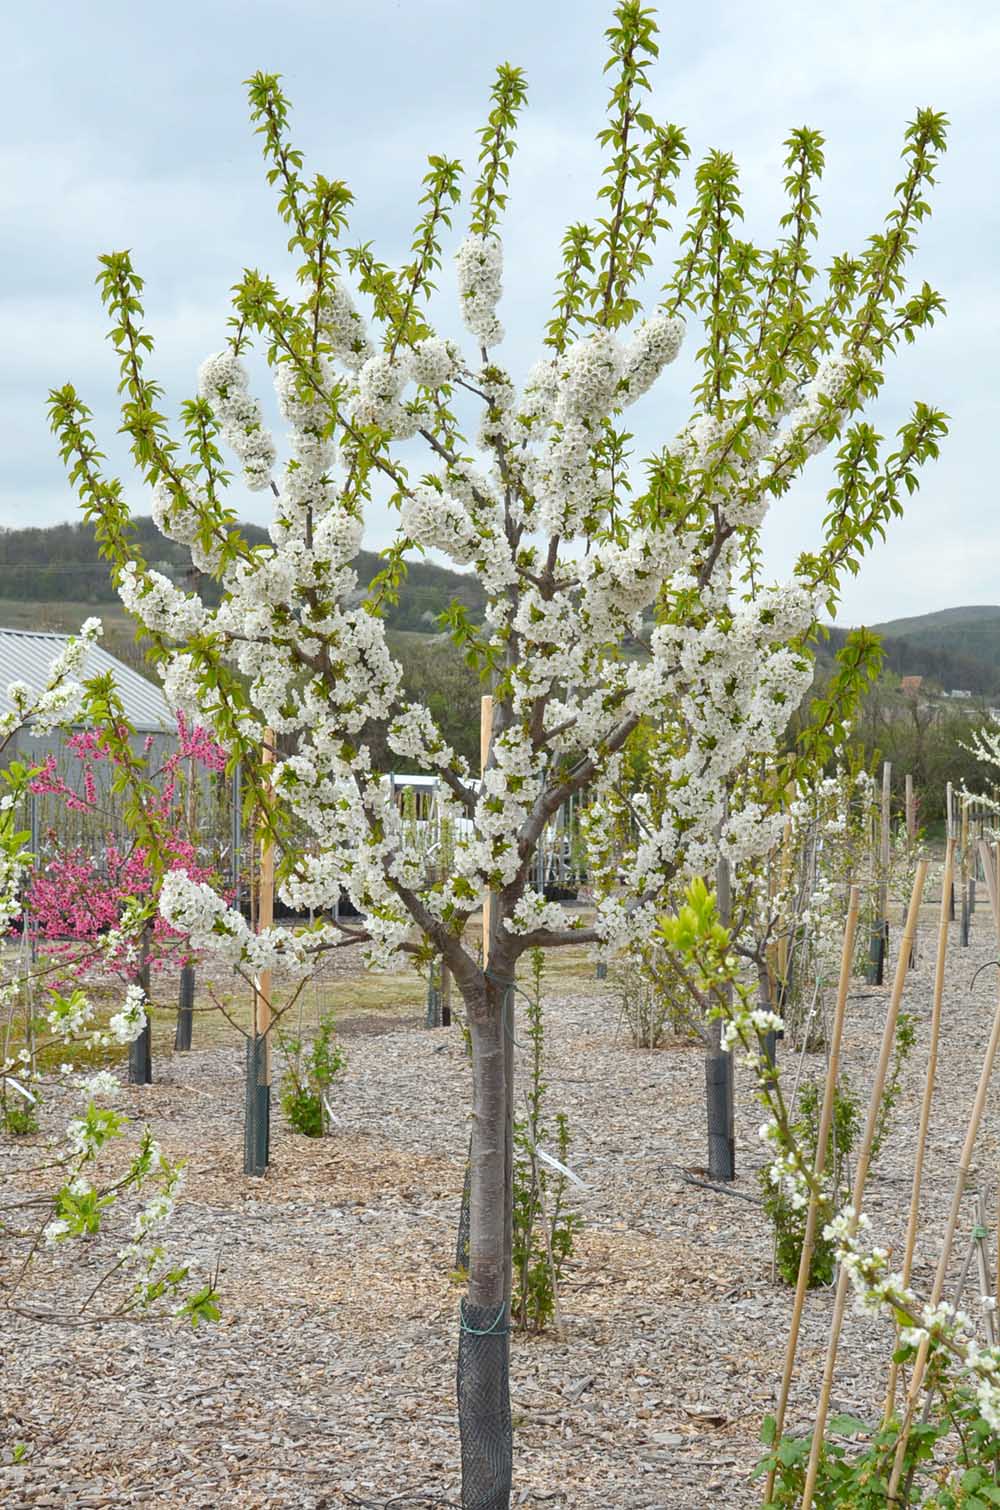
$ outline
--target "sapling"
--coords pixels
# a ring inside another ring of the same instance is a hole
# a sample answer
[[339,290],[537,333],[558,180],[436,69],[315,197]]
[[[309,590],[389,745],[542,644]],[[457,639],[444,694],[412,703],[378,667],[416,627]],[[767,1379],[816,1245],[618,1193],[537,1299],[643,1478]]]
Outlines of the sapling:
[[282,1031],[280,1027],[275,1029],[276,1042],[285,1060],[285,1079],[281,1094],[282,1109],[294,1129],[305,1136],[315,1138],[324,1136],[329,1130],[331,1116],[328,1093],[335,1080],[346,1068],[346,1058],[341,1048],[335,1041],[335,1025],[332,1013],[324,1013],[311,1043]]
[[[851,1155],[862,1127],[860,1099],[845,1074],[834,1089],[833,1115],[826,1160],[828,1188],[820,1210],[820,1233],[814,1244],[809,1285],[828,1285],[834,1277],[836,1243],[822,1233],[850,1196],[847,1180]],[[777,1270],[787,1284],[796,1283],[807,1212],[791,1203],[781,1188],[781,1159],[766,1164],[759,1174],[765,1209],[775,1228]],[[900,1012],[891,1066],[879,1109],[869,1161],[873,1168],[892,1128],[893,1115],[902,1089],[902,1074],[915,1042],[915,1023],[911,1014]],[[818,1140],[820,1085],[812,1080],[801,1089],[792,1130],[798,1146],[808,1160],[814,1160]]]
[[[374,965],[439,952],[463,998],[473,1051],[469,1289],[459,1321],[464,1502],[504,1510],[511,1493],[509,1431],[507,1372],[513,1168],[506,1041],[517,960],[527,949],[592,942],[614,950],[649,936],[671,885],[770,849],[781,826],[775,815],[725,804],[734,773],[750,758],[768,758],[811,680],[810,631],[871,543],[882,534],[945,432],[942,413],[919,403],[888,448],[861,416],[898,344],[935,320],[943,302],[929,285],[906,289],[906,271],[944,140],[944,117],[922,109],[905,132],[903,172],[884,231],[819,275],[812,258],[823,138],[801,127],[787,141],[787,211],[770,246],[746,241],[736,164],[715,150],[698,166],[678,256],[654,273],[689,149],[682,129],[653,116],[650,72],[658,50],[653,12],[622,0],[607,31],[611,86],[597,214],[569,228],[537,360],[522,383],[502,364],[503,222],[525,77],[508,64],[498,70],[452,274],[465,344],[436,332],[433,301],[461,192],[461,165],[442,153],[430,157],[408,262],[390,268],[365,241],[347,241],[352,194],[343,180],[308,174],[288,132],[289,106],[275,74],[250,79],[251,109],[299,275],[293,292],[253,268],[238,278],[227,340],[201,363],[197,396],[182,408],[183,443],[172,434],[148,366],[154,345],[142,322],[142,279],[126,251],[103,255],[99,282],[121,371],[122,423],[161,530],[190,547],[194,565],[218,580],[218,604],[182,591],[143,560],[120,483],[105,478],[87,407],[69,384],[51,393],[51,419],[73,480],[172,699],[213,730],[259,807],[280,854],[279,885],[288,904],[322,913],[344,891],[365,921],[255,934],[205,886],[168,875],[160,908],[200,944],[252,973],[278,962],[307,974],[322,951],[359,945]],[[490,753],[479,785],[424,704],[406,699],[383,619],[414,551],[433,550],[474,571],[486,594],[482,626],[456,603],[445,627],[493,689]],[[588,874],[606,876],[605,851],[617,806],[621,750],[645,718],[674,731],[657,752],[650,779],[666,800],[659,820],[644,812],[589,925],[531,885],[538,847],[555,813],[588,789]],[[833,445],[836,477],[822,531],[784,584],[746,586],[747,538],[756,539],[771,504],[789,494],[812,455]],[[396,756],[440,776],[456,837],[453,867],[443,880],[409,837],[372,757],[376,734]],[[639,467],[631,463],[626,411],[649,393],[678,354],[691,323],[696,372],[692,404]],[[400,515],[384,568],[358,603],[355,566],[368,510],[388,502]],[[269,547],[251,549],[235,524],[240,487],[274,497]],[[273,380],[290,445],[280,463],[248,361],[256,344]],[[462,936],[485,890],[492,895],[489,948],[480,962]],[[266,726],[295,742],[266,780],[259,753]],[[641,655],[625,655],[655,603],[658,619]]]
[[569,1203],[570,1177],[566,1174],[571,1146],[568,1119],[564,1111],[555,1114],[555,1134],[547,1148],[551,1134],[545,1111],[547,1084],[544,1078],[544,1032],[542,990],[544,951],[535,948],[530,955],[530,989],[523,1032],[528,1042],[528,1083],[525,1093],[525,1114],[514,1124],[513,1275],[512,1318],[520,1329],[541,1332],[553,1317],[560,1331],[559,1286],[566,1263],[572,1258],[575,1235],[582,1227],[582,1219]]

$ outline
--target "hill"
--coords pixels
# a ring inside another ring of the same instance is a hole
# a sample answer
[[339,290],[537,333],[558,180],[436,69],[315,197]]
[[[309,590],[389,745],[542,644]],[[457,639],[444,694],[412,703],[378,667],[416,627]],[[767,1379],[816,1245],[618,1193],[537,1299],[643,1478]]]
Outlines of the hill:
[[[0,597],[5,607],[13,602],[37,607],[36,624],[52,615],[48,605],[54,605],[60,619],[71,606],[85,617],[99,605],[102,617],[107,616],[103,605],[119,603],[106,562],[101,559],[92,531],[83,521],[52,526],[0,530]],[[473,618],[481,618],[486,601],[481,587],[473,577],[420,560],[412,562],[398,604],[389,606],[385,620],[391,629],[427,633],[436,631],[435,619],[454,598],[463,601]],[[148,515],[133,521],[140,548],[154,567],[183,586],[192,587],[194,577],[187,548],[164,539]],[[366,587],[385,564],[376,553],[363,551],[357,559],[360,586]],[[251,523],[239,526],[251,547],[269,543],[266,530]],[[218,587],[210,578],[199,576],[197,587],[208,603],[218,602]],[[2,621],[10,627],[18,627],[9,616]]]
[[[72,631],[90,614],[98,611],[105,623],[105,642],[110,650],[131,664],[142,666],[142,658],[134,644],[133,626],[120,607],[106,564],[100,557],[91,529],[81,521],[53,526],[0,530],[0,623],[10,627],[33,627]],[[887,621],[870,626],[882,639],[886,667],[899,676],[920,675],[948,690],[961,688],[983,698],[1000,699],[1000,605],[968,605]],[[387,628],[424,637],[437,631],[436,619],[454,598],[463,602],[474,620],[482,617],[485,600],[480,584],[471,576],[419,560],[412,563],[398,603],[387,608]],[[183,546],[164,540],[149,516],[133,520],[141,550],[154,566],[184,587],[194,585],[189,555]],[[367,586],[384,564],[376,553],[360,552],[357,565],[361,587]],[[823,662],[842,644],[847,631],[832,628],[830,641],[818,648]],[[258,525],[239,526],[252,547],[268,543],[267,532]],[[209,578],[200,576],[197,585],[208,603],[218,601],[218,586]]]
[[[881,637],[886,668],[900,676],[920,675],[937,684],[944,690],[962,689],[984,698],[1000,697],[1000,606],[981,605],[952,608],[868,626]],[[826,649],[831,653],[843,643],[847,631],[833,629]]]
[[900,638],[940,631],[951,633],[967,625],[984,626],[991,624],[996,628],[1000,619],[1000,605],[971,605],[945,609],[914,617],[902,618],[870,626],[875,632],[894,638]]

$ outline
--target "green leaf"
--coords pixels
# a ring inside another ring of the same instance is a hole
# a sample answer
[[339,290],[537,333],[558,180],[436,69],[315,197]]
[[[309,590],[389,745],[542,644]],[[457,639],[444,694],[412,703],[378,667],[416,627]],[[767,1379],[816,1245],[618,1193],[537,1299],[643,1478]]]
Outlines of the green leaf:
[[849,1414],[837,1414],[830,1418],[828,1424],[828,1429],[831,1434],[851,1436],[868,1435],[874,1430],[873,1426],[857,1417]]

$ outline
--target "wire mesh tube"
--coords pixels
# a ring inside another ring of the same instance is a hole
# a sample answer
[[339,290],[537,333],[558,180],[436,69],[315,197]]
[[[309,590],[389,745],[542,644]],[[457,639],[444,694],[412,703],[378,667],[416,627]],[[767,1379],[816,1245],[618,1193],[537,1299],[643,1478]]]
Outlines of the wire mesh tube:
[[498,1308],[473,1306],[464,1301],[461,1308],[457,1385],[462,1467],[462,1510],[509,1510],[512,1478],[512,1425],[509,1390],[509,1313],[505,1302]]
[[431,965],[428,981],[426,1012],[426,1028],[434,1028],[442,1026],[441,966],[437,963]]
[[244,1153],[244,1174],[260,1176],[264,1174],[268,1165],[269,1149],[270,1087],[266,1082],[266,1041],[263,1035],[255,1035],[247,1040],[247,1057]]
[[180,973],[178,1013],[175,1032],[175,1051],[190,1051],[192,1044],[193,1013],[195,994],[195,970],[193,964],[188,963],[183,966]]
[[705,1062],[708,1133],[709,1171],[713,1178],[726,1181],[735,1180],[735,1140],[732,1113],[732,1057],[728,1052],[707,1054]]

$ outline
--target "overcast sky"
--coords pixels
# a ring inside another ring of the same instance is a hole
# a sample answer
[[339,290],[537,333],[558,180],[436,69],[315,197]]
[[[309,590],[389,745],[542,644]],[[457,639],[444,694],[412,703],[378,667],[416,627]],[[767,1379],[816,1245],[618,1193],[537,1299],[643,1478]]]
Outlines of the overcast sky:
[[[608,3],[586,0],[183,0],[154,6],[127,0],[35,0],[8,13],[0,70],[3,92],[2,306],[0,525],[45,524],[74,517],[76,510],[45,422],[48,387],[71,380],[96,413],[101,442],[128,478],[116,430],[115,368],[93,282],[99,252],[129,246],[147,285],[147,313],[170,412],[193,391],[197,365],[224,340],[228,290],[245,265],[288,277],[284,240],[248,122],[242,81],[257,68],[281,73],[294,104],[294,131],[310,168],[348,181],[356,196],[351,241],[373,240],[383,261],[405,261],[425,154],[439,151],[473,164],[476,130],[497,61],[523,66],[531,89],[513,173],[506,240],[505,361],[520,376],[537,355],[565,223],[590,217],[600,162],[594,137],[602,122]],[[712,146],[732,151],[741,166],[749,234],[769,238],[781,209],[781,144],[789,129],[807,123],[827,134],[822,258],[857,246],[880,225],[898,177],[901,134],[916,107],[927,104],[949,113],[951,142],[915,269],[947,297],[949,316],[894,363],[874,421],[891,434],[915,397],[947,409],[952,427],[941,459],[846,594],[840,622],[868,622],[960,604],[1000,602],[996,473],[998,310],[997,80],[1000,69],[1000,9],[995,0],[755,0],[664,3],[653,113],[686,127],[694,161]],[[769,558],[777,576],[815,536],[829,477],[823,461],[777,507],[766,529]],[[637,412],[637,440],[648,448],[672,436],[683,419],[691,369],[680,362]],[[266,522],[261,494],[237,499],[242,516]],[[452,323],[450,264],[442,276],[442,326]],[[133,477],[128,494],[134,512],[148,512],[148,495]],[[386,544],[391,521],[376,514],[369,544]]]

